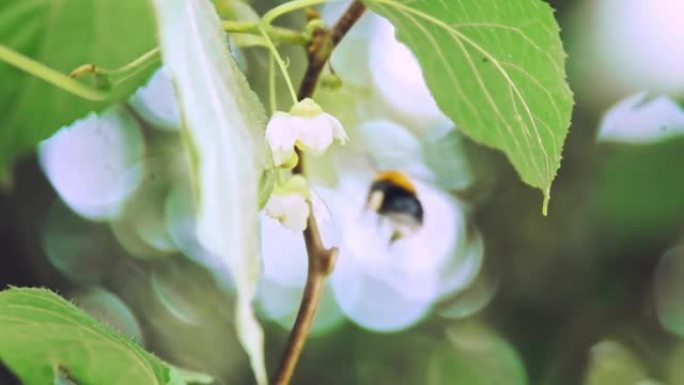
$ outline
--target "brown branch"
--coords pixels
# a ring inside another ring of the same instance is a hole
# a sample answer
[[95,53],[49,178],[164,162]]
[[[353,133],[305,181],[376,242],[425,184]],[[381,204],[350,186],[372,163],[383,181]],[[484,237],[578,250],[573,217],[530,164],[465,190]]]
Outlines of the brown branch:
[[[323,245],[317,223],[312,213],[308,218],[307,227],[303,234],[308,256],[308,268],[307,279],[296,320],[288,340],[275,380],[273,385],[288,385],[291,379],[312,325],[324,286],[325,279],[333,270],[337,254],[337,248],[328,249]],[[312,96],[321,73],[332,52],[335,47],[366,10],[361,0],[354,0],[332,29],[320,28],[314,30],[312,38],[307,48],[308,65],[298,92],[299,100]],[[299,174],[304,174],[303,156],[300,152],[298,163],[292,172]]]
[[363,14],[366,8],[364,4],[358,0],[354,0],[331,30],[323,28],[316,29],[313,34],[311,42],[307,48],[308,58],[308,66],[302,81],[298,94],[299,100],[312,96],[319,77],[335,46],[339,43],[349,30]]

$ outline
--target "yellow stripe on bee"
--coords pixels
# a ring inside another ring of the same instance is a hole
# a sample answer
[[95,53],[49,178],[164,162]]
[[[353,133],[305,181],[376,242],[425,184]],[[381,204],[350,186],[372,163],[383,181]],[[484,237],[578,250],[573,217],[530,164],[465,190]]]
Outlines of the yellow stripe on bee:
[[374,179],[374,182],[389,182],[394,184],[402,188],[415,195],[418,194],[414,185],[407,176],[400,172],[391,170],[378,173]]

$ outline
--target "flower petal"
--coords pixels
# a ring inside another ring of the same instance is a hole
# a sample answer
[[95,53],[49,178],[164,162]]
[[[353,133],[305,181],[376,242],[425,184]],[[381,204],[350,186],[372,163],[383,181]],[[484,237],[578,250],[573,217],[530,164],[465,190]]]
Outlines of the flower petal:
[[283,149],[292,148],[299,134],[297,125],[292,124],[292,117],[288,114],[280,111],[276,111],[268,123],[266,130],[266,138],[272,150],[278,148]]
[[293,163],[289,161],[296,157],[294,147],[290,147],[289,149],[280,148],[272,149],[274,164],[277,167],[281,166],[287,163]]
[[285,163],[293,157],[294,153],[294,146],[299,134],[300,125],[296,124],[293,117],[286,113],[278,111],[273,115],[268,124],[266,130],[266,138],[273,154],[274,162],[275,166],[279,166]]
[[329,122],[332,128],[333,137],[338,140],[341,144],[345,144],[349,139],[344,128],[339,120],[332,115],[327,113],[322,114]]
[[283,226],[294,231],[302,231],[306,228],[308,216],[310,215],[310,209],[305,197],[299,194],[295,194],[283,195],[273,194],[269,200],[265,208],[266,214],[271,217],[278,220]]
[[301,125],[301,130],[299,134],[299,141],[304,149],[312,152],[315,154],[320,154],[326,150],[331,144],[333,140],[333,129],[332,125],[325,115],[328,114],[321,114],[312,118],[299,118],[304,119],[306,123]]

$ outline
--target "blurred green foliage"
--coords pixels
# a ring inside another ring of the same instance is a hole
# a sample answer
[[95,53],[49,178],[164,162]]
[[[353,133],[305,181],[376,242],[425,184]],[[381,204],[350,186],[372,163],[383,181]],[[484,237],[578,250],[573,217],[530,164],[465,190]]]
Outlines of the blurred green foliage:
[[[81,65],[92,64],[105,69],[116,69],[129,63],[155,47],[156,41],[152,9],[147,1],[133,0],[102,1],[94,0],[75,0],[63,1],[41,0],[7,0],[0,3],[0,43],[67,75]],[[115,102],[127,98],[152,73],[153,67],[142,68],[105,91],[112,94],[105,101],[99,102],[82,99],[18,69],[0,60],[0,78],[2,82],[0,89],[0,104],[3,108],[0,124],[2,135],[0,142],[0,182],[10,183],[12,162],[19,156],[28,152],[41,140],[46,139],[60,127],[86,115],[90,111],[98,111]],[[85,78],[84,83],[95,87],[94,78]]]
[[182,385],[188,383],[207,383],[211,381],[207,376],[182,371],[169,366],[134,342],[105,326],[57,295],[47,290],[14,288],[0,292],[0,318],[2,325],[0,332],[0,359],[27,385],[42,385],[54,383],[60,375],[72,380],[81,385],[95,385],[105,383],[115,385],[144,384],[155,385]]
[[645,242],[673,236],[681,222],[684,209],[684,180],[681,176],[678,164],[684,153],[684,138],[677,138],[654,144],[604,144],[599,147],[602,153],[602,159],[598,165],[593,185],[594,192],[592,203],[596,210],[598,220],[604,223],[619,235],[619,242],[624,245],[634,242]]

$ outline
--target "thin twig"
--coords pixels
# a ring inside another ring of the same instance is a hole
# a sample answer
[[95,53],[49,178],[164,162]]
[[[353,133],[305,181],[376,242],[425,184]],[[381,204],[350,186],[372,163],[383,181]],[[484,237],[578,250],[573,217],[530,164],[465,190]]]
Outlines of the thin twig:
[[[317,223],[313,215],[309,215],[307,228],[303,233],[308,256],[308,268],[307,279],[296,320],[288,340],[277,375],[274,381],[274,385],[288,385],[291,379],[309,333],[323,289],[325,279],[333,270],[337,254],[337,248],[328,249],[323,245]],[[321,73],[333,50],[349,30],[365,11],[365,7],[360,0],[354,0],[331,30],[324,28],[314,30],[311,41],[307,47],[308,65],[297,95],[299,100],[312,96]],[[292,172],[300,174],[304,174],[303,156],[299,153],[299,162]]]
[[0,43],[0,63],[5,62],[12,66],[63,90],[84,99],[97,102],[107,100],[111,95],[111,93],[96,89],[88,86],[67,75],[60,72],[42,63],[20,53]]

